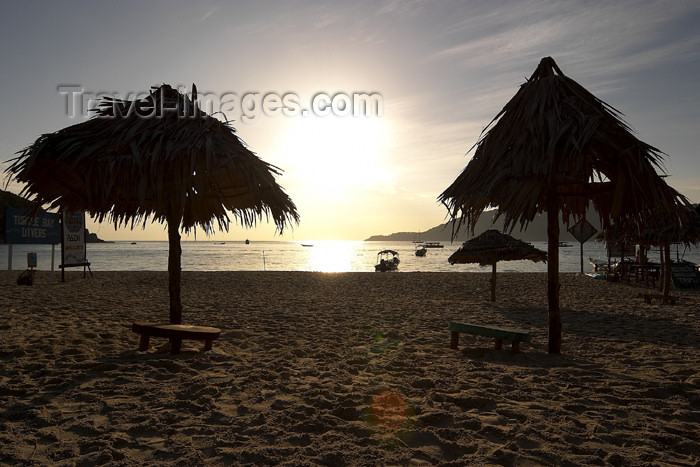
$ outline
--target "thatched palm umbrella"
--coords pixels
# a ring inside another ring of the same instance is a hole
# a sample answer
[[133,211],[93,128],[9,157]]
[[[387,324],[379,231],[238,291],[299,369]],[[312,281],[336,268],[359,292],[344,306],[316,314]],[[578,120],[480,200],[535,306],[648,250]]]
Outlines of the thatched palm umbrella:
[[662,276],[660,281],[663,293],[663,303],[669,303],[671,283],[671,262],[670,247],[672,243],[682,243],[688,246],[700,242],[700,206],[694,208],[686,209],[681,215],[682,225],[675,222],[678,213],[671,214],[660,211],[641,228],[631,228],[623,229],[614,224],[603,231],[597,238],[610,243],[637,244],[649,247],[654,246],[659,247],[661,254]]
[[472,149],[476,148],[473,157],[461,174],[439,197],[454,221],[453,235],[463,226],[472,230],[481,213],[490,205],[497,207],[496,218],[505,215],[505,228],[512,230],[518,223],[524,230],[537,214],[547,211],[548,231],[548,275],[549,353],[561,353],[561,322],[559,306],[558,254],[559,218],[580,220],[585,218],[591,200],[605,227],[612,221],[626,225],[637,225],[659,208],[674,214],[687,200],[668,187],[658,174],[663,154],[657,149],[637,139],[622,120],[619,112],[564,75],[552,58],[546,56],[540,63],[534,73],[490,123]]
[[32,195],[36,206],[48,205],[50,209],[74,211],[85,210],[99,221],[112,220],[116,226],[145,222],[149,219],[168,223],[169,259],[170,323],[181,323],[182,307],[180,297],[181,267],[180,229],[186,232],[198,226],[211,233],[215,224],[226,230],[232,217],[248,228],[264,217],[274,221],[280,232],[292,221],[299,221],[296,207],[274,179],[281,171],[260,159],[243,144],[231,126],[205,114],[195,105],[197,89],[193,86],[193,99],[166,85],[153,89],[147,98],[137,101],[118,101],[108,98],[102,100],[93,118],[50,134],[44,134],[20,153],[7,170],[19,182],[26,184],[22,194]]
[[478,263],[482,265],[492,264],[491,293],[491,301],[496,301],[496,265],[497,261],[529,260],[536,262],[547,260],[547,254],[528,243],[519,240],[495,230],[487,230],[481,234],[463,243],[464,244],[447,259],[450,264]]

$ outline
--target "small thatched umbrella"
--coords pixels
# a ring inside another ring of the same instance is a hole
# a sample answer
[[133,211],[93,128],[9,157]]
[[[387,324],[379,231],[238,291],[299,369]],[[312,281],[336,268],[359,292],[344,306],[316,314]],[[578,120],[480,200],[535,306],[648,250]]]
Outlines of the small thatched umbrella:
[[199,225],[207,232],[213,231],[215,220],[219,228],[228,229],[230,214],[244,226],[250,227],[263,217],[272,218],[280,232],[292,221],[299,221],[296,207],[274,179],[281,171],[260,159],[243,144],[231,126],[205,114],[196,106],[196,89],[193,85],[192,99],[167,85],[153,89],[147,98],[137,101],[118,101],[108,98],[102,100],[93,118],[50,134],[44,134],[20,153],[7,170],[19,182],[26,184],[22,194],[32,195],[36,207],[48,205],[50,209],[74,211],[85,210],[99,221],[109,219],[117,226],[145,222],[149,219],[168,222],[169,258],[170,324],[180,324],[182,310],[180,295],[181,271],[180,229],[187,232]]
[[495,230],[488,230],[477,236],[464,242],[462,246],[447,259],[450,264],[478,263],[482,265],[492,265],[491,291],[491,301],[496,301],[496,265],[497,261],[529,260],[536,262],[547,260],[547,254],[531,245],[513,237]]
[[669,303],[671,283],[671,265],[670,244],[675,243],[682,243],[688,246],[700,242],[700,206],[683,211],[681,218],[682,226],[675,222],[677,214],[671,214],[658,211],[642,230],[635,228],[623,229],[616,225],[612,225],[601,233],[598,238],[610,243],[637,244],[649,247],[654,246],[659,247],[661,253],[662,275],[660,282],[663,293],[663,303]]
[[688,206],[687,200],[669,188],[657,173],[663,154],[657,149],[637,139],[622,120],[619,112],[564,75],[552,58],[545,57],[533,74],[488,126],[472,149],[476,148],[473,157],[461,174],[439,197],[455,221],[453,235],[464,225],[472,231],[480,215],[489,205],[497,207],[496,217],[505,216],[505,228],[512,230],[518,222],[523,230],[539,213],[547,211],[548,233],[548,275],[549,353],[561,353],[561,322],[559,306],[558,247],[560,213],[567,221],[573,217],[577,221],[584,219],[591,199],[604,227],[610,225],[611,220],[624,225],[638,225],[653,212],[660,209],[672,213],[678,212],[680,206]]

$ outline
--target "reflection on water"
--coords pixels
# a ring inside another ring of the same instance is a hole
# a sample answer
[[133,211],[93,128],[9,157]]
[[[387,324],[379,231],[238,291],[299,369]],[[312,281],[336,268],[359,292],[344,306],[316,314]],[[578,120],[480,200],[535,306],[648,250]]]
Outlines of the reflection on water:
[[[252,242],[247,245],[242,241],[222,242],[197,241],[193,242],[182,242],[182,270],[187,271],[272,271],[373,272],[379,250],[389,249],[397,251],[401,257],[398,272],[491,272],[491,267],[481,267],[477,264],[451,265],[447,262],[448,257],[460,247],[459,243],[444,242],[445,247],[441,249],[429,249],[425,257],[415,257],[413,242],[314,241],[310,242]],[[167,271],[168,242],[137,242],[127,242],[87,244],[87,256],[93,271],[119,271],[138,270]],[[51,245],[13,245],[13,270],[24,270],[27,266],[27,252],[36,252],[39,270],[51,270]],[[567,248],[560,248],[560,272],[578,272],[580,268],[580,250],[577,244]],[[545,272],[547,264],[527,261],[510,261],[498,263],[498,272]],[[589,242],[584,245],[584,271],[592,271],[588,258],[605,259],[606,255],[603,244]],[[700,263],[700,250],[694,249],[684,254],[681,246],[677,255],[695,263]],[[0,270],[7,269],[7,245],[0,245]],[[54,258],[54,269],[59,270],[61,246],[57,246]],[[547,243],[533,242],[534,246],[546,251]],[[658,252],[651,251],[648,258],[658,261]],[[674,248],[673,254],[674,260],[677,254]]]
[[320,242],[314,242],[312,247],[308,247],[302,246],[309,257],[306,270],[322,272],[343,272],[352,270],[352,259],[354,254],[357,249],[357,242],[335,241],[322,241]]

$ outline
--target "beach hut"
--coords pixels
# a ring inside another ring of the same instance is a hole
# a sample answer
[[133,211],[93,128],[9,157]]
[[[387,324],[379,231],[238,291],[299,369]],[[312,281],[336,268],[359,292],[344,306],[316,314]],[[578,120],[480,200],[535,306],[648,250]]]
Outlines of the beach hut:
[[497,280],[496,265],[497,261],[529,260],[536,262],[548,260],[546,252],[539,250],[530,244],[492,229],[464,242],[462,246],[447,259],[450,264],[478,263],[482,265],[492,265],[491,290],[491,301],[496,301],[496,284]]
[[[662,152],[636,138],[623,120],[620,112],[596,97],[563,73],[551,57],[544,57],[532,75],[483,131],[479,139],[471,149],[473,156],[463,171],[438,198],[446,207],[453,222],[453,236],[464,227],[472,231],[480,215],[489,206],[496,207],[495,219],[504,216],[505,231],[511,231],[518,223],[523,230],[540,213],[547,212],[548,236],[548,275],[549,353],[561,353],[561,321],[559,305],[558,253],[560,216],[567,222],[586,218],[588,206],[591,201],[605,228],[613,221],[623,226],[641,225],[655,210],[663,210],[672,215],[682,207],[689,205],[687,200],[669,187],[656,171],[661,170]],[[680,225],[680,216],[673,221]]]
[[282,171],[263,161],[246,147],[236,134],[233,127],[203,112],[196,103],[196,89],[193,84],[192,97],[165,84],[153,88],[147,97],[134,101],[117,100],[107,97],[101,100],[93,117],[86,121],[40,137],[30,146],[19,152],[6,172],[25,186],[21,194],[29,195],[37,208],[46,204],[51,209],[74,211],[85,210],[98,221],[109,220],[117,226],[133,226],[149,220],[167,223],[169,247],[170,324],[181,324],[182,308],[180,295],[181,273],[180,231],[188,232],[198,226],[208,233],[217,228],[227,230],[232,217],[248,228],[264,217],[273,221],[280,232],[292,222],[298,222],[296,206],[274,179]]

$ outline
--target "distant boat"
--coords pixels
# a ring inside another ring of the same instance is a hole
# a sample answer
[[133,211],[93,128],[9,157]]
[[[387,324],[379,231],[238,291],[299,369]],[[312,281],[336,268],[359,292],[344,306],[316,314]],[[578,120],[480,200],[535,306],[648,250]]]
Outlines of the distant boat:
[[131,242],[132,245],[138,244],[135,242]]
[[248,239],[246,239],[245,242],[245,244],[250,244],[250,240]]
[[398,265],[400,261],[398,252],[391,250],[383,250],[378,253],[377,258],[378,262],[375,266],[375,272],[379,272],[394,271],[398,269]]
[[415,240],[414,238],[413,243],[416,244],[423,243],[423,242],[420,237],[420,231],[418,234],[418,240]]
[[437,241],[427,241],[423,243],[423,244],[425,248],[444,248],[444,245]]
[[423,257],[425,256],[427,252],[426,248],[422,245],[420,245],[416,247],[415,251],[415,255],[419,257]]
[[315,245],[311,244],[303,244],[302,242],[301,246],[304,247],[312,247]]
[[572,247],[572,245],[566,242],[559,242],[559,247]]

